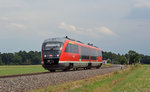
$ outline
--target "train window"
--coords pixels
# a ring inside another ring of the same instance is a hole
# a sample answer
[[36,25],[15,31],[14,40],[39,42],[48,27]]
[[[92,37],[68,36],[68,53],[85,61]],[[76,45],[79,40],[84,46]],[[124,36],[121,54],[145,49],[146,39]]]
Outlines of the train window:
[[91,60],[97,60],[96,50],[94,49],[90,49],[91,55]]
[[78,53],[78,46],[73,44],[71,44],[71,52],[74,53]]
[[68,43],[66,48],[65,51],[65,52],[74,53],[78,53],[78,46],[77,45]]
[[52,47],[57,46],[57,47],[61,45],[58,43],[48,43],[44,46],[47,47]]
[[82,59],[89,59],[89,48],[85,47],[82,47]]
[[98,51],[98,56],[102,57],[102,51]]
[[61,45],[61,43],[51,42],[47,43],[44,43],[43,46],[43,50],[59,50],[59,49]]

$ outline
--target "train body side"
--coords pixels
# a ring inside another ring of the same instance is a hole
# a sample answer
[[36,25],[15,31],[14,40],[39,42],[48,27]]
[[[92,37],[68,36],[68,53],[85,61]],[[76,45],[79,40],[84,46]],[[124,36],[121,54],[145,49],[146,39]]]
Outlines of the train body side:
[[[62,62],[65,61],[72,62],[70,61],[76,62],[80,62],[78,61],[82,62],[102,62],[102,55],[101,55],[98,56],[98,52],[101,54],[101,52],[102,50],[98,48],[94,47],[79,43],[74,41],[66,40],[64,44],[63,48],[61,52],[60,60],[58,61]],[[68,44],[72,44],[78,46],[78,53],[65,52],[65,48],[66,49]],[[82,53],[82,47],[84,47],[88,48],[89,58],[90,59],[83,59],[82,56],[83,51]],[[96,56],[97,59],[96,60],[92,60],[91,57],[90,49],[93,49],[97,51],[95,52],[97,57]],[[81,61],[80,60],[81,58]]]
[[[63,49],[62,49],[59,62],[67,62],[65,63],[70,62],[79,62],[79,53],[70,53],[65,51],[67,48],[68,43],[69,44],[73,44],[75,43],[69,40],[66,40],[64,43]],[[78,48],[78,50],[79,50],[79,49]]]

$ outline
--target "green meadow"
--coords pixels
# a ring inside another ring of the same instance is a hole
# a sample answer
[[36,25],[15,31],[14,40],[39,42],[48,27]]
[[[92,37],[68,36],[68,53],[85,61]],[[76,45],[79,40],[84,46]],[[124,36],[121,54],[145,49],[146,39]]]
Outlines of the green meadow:
[[92,78],[81,80],[76,81],[68,82],[61,84],[53,86],[45,87],[47,88],[42,88],[35,90],[31,91],[34,92],[68,92],[150,92],[150,65],[131,65],[133,66],[129,66],[124,70],[117,71],[109,74],[106,74],[101,76],[97,76]]
[[0,66],[0,76],[12,75],[19,74],[33,73],[44,72],[48,71],[46,70],[41,66],[43,65],[15,65],[9,66],[11,65],[7,66]]

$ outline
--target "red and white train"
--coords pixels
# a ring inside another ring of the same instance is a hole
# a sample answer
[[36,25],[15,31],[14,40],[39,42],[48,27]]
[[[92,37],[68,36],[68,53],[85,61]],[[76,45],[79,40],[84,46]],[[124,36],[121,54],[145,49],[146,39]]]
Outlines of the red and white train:
[[75,69],[82,68],[87,69],[91,69],[89,68],[94,67],[98,68],[101,67],[102,63],[102,50],[94,46],[90,45],[83,44],[82,42],[73,40],[67,37],[62,37],[64,38],[55,38],[47,39],[43,42],[41,52],[41,59],[42,65],[45,69],[50,71],[53,72],[56,70],[67,70],[72,68]]

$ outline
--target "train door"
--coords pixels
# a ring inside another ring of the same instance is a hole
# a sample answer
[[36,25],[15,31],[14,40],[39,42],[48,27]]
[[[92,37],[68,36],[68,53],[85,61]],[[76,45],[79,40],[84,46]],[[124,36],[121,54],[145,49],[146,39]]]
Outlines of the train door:
[[96,55],[97,59],[96,57],[96,61],[97,63],[99,59],[98,56],[98,50],[96,50]]
[[80,54],[82,54],[81,50],[81,46],[79,46],[79,62],[81,62],[82,55]]

